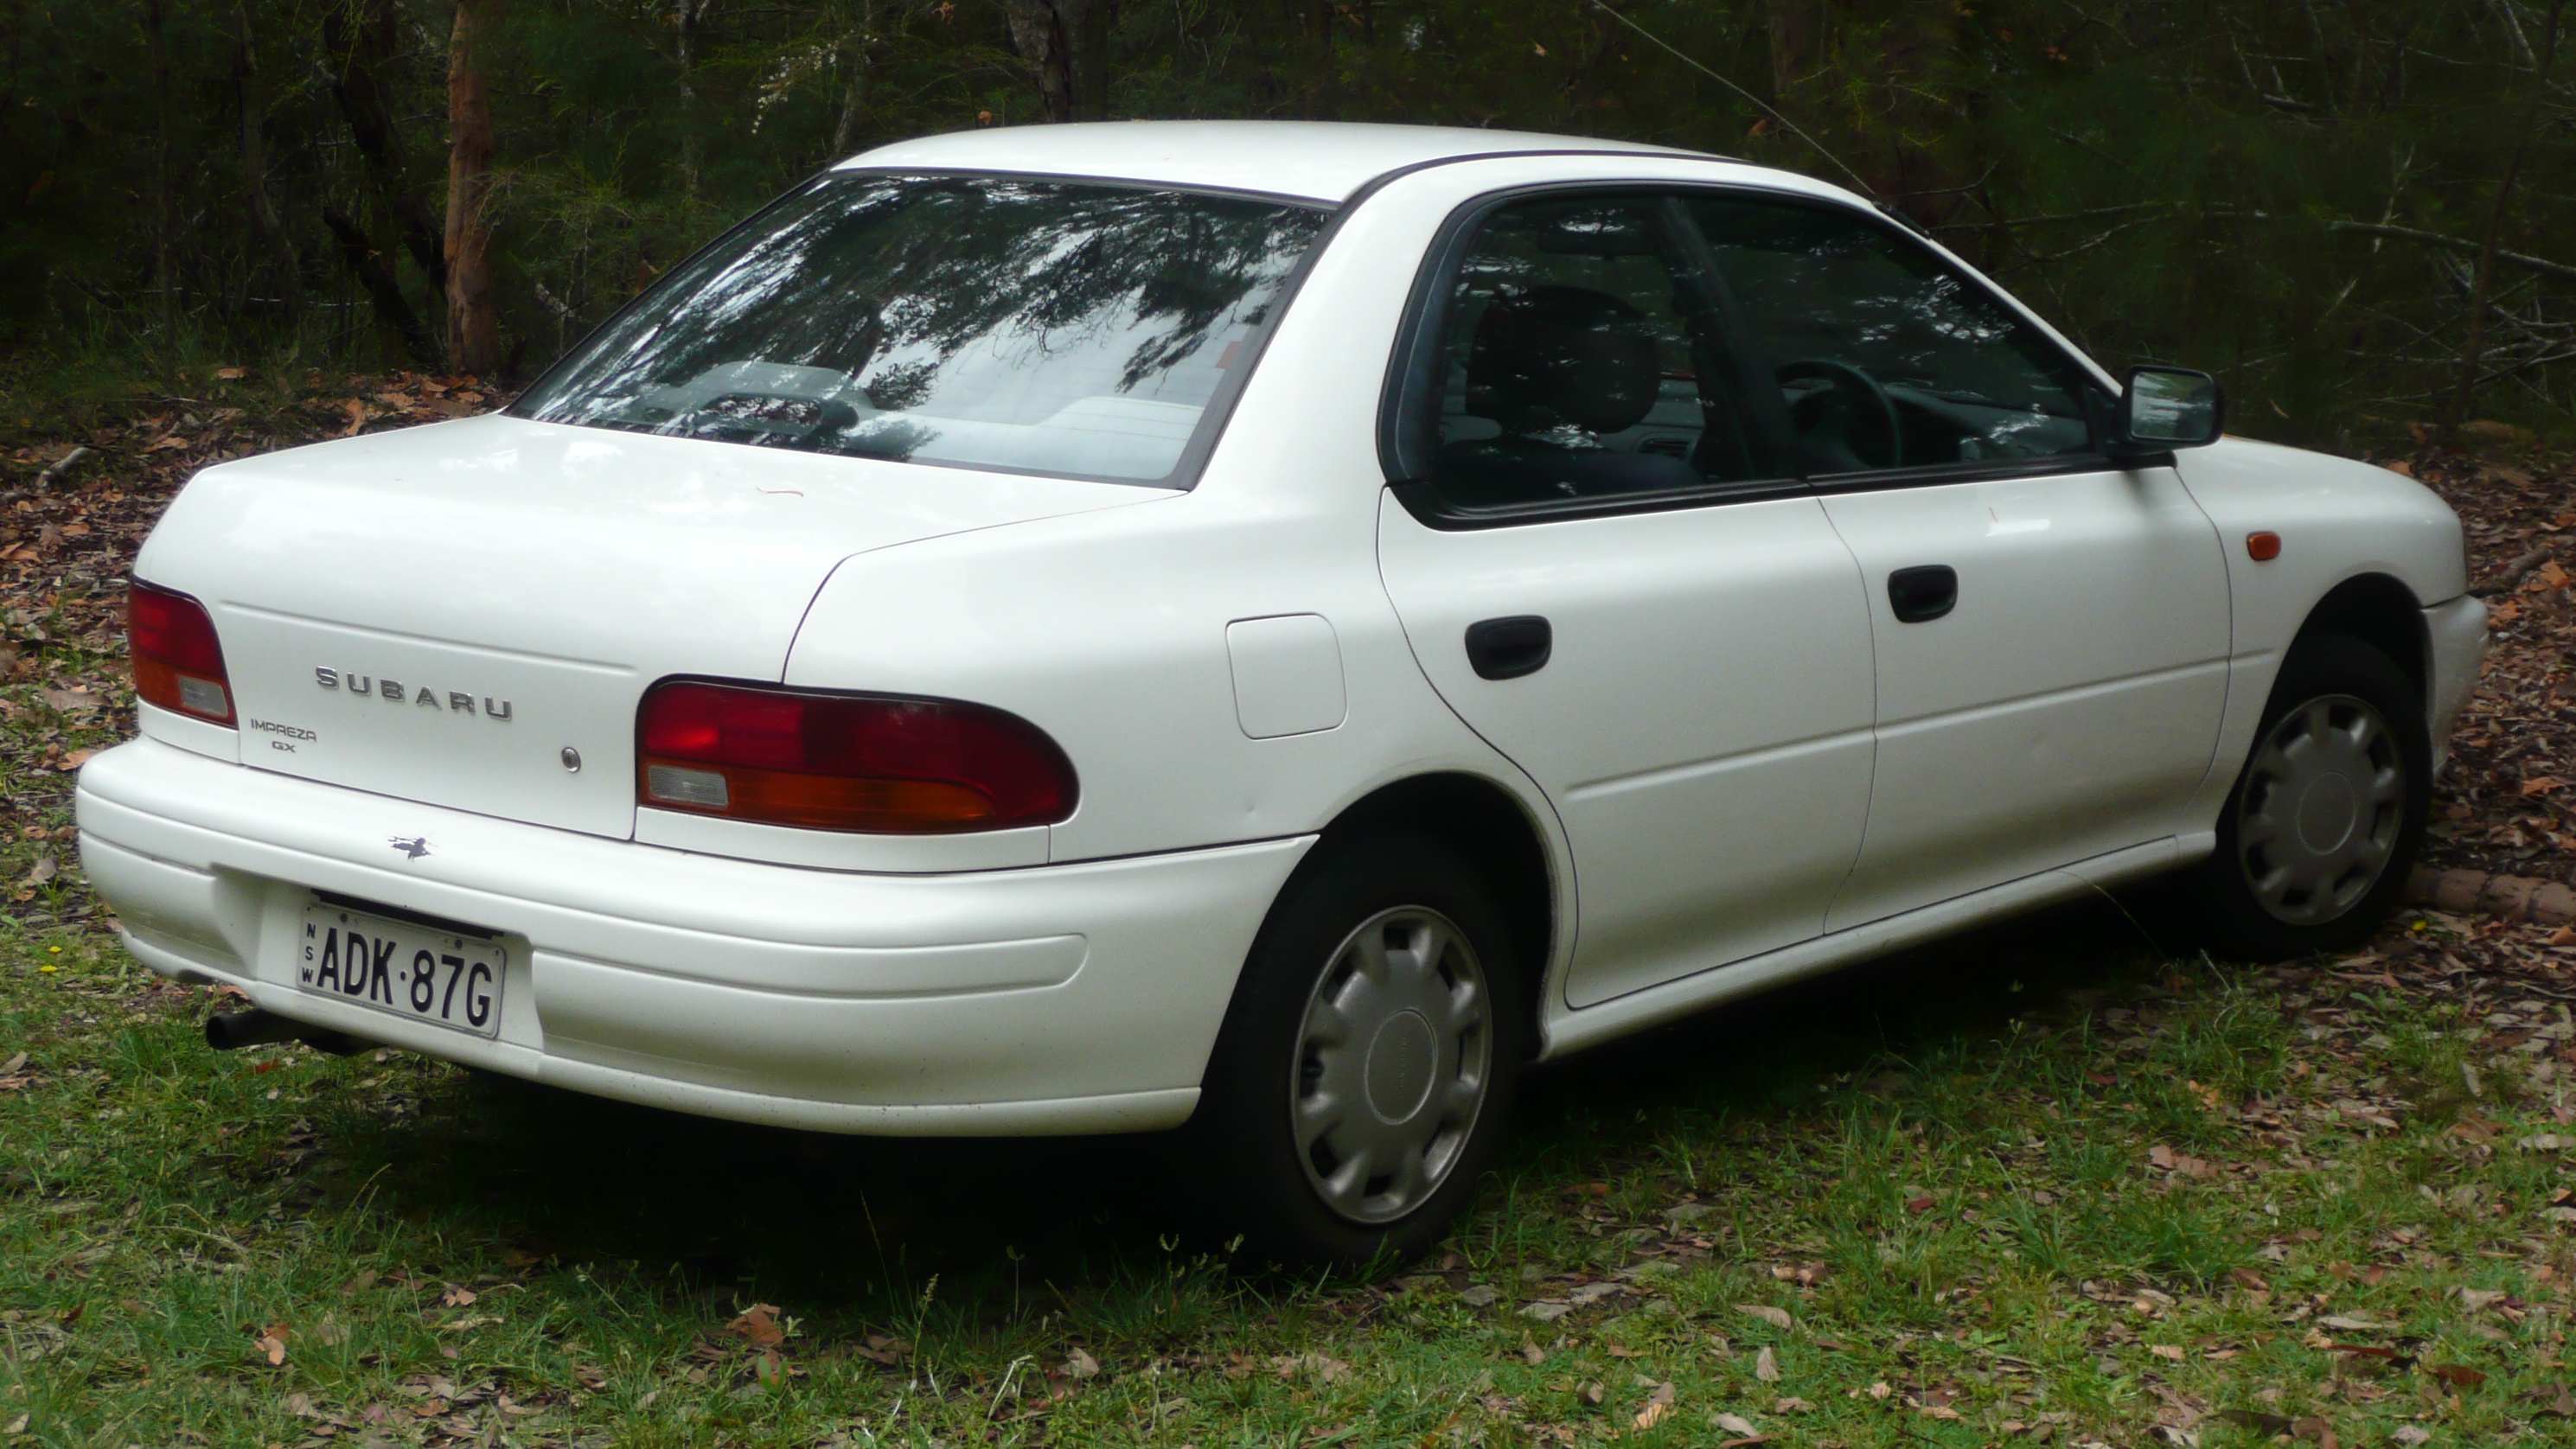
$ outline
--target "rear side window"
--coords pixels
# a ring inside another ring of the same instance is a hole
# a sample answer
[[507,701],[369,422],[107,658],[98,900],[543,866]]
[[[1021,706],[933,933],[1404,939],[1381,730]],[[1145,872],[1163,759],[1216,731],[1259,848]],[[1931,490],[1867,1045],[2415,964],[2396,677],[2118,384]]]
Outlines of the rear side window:
[[1744,320],[1747,344],[1777,385],[1789,415],[1800,472],[1814,475],[2054,457],[2091,451],[2090,382],[2052,342],[1920,246],[1860,217],[1826,208],[1732,196],[1698,195],[1686,203]]
[[542,379],[512,411],[537,420],[895,460],[1176,486],[1228,377],[1251,361],[1254,340],[1326,219],[1317,208],[1240,197],[1011,178],[835,175],[814,182],[679,269]]
[[1479,223],[1438,299],[1439,349],[1422,379],[1421,411],[1437,396],[1436,438],[1426,438],[1426,481],[1446,508],[1469,510],[1673,492],[1753,479],[1759,473],[1732,399],[1732,375],[1712,346],[1715,330],[1705,278],[1692,263],[1683,219],[1664,198],[1585,195],[1506,204]]

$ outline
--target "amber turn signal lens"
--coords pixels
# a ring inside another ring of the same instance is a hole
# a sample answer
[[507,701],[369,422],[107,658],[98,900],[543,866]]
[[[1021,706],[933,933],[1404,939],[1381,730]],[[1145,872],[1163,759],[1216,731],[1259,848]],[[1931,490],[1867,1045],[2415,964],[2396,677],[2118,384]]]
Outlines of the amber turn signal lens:
[[135,580],[129,586],[129,643],[139,698],[154,706],[226,726],[236,724],[221,647],[208,612],[197,599]]
[[2246,539],[2246,546],[2249,557],[2258,562],[2267,562],[2276,559],[2282,551],[2282,540],[2277,533],[2269,531],[2258,531],[2249,534]]
[[830,694],[751,685],[681,680],[656,685],[639,710],[639,801],[647,806],[800,827],[875,833],[960,833],[1053,823],[1069,817],[1077,799],[1077,780],[1060,747],[1028,721],[989,707],[948,700]]

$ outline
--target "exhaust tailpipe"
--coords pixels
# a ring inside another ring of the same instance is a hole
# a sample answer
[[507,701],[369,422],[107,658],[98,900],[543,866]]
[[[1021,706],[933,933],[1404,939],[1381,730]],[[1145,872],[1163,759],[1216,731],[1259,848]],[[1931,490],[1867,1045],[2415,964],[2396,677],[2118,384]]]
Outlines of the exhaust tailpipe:
[[328,1055],[347,1056],[367,1049],[369,1044],[342,1032],[313,1026],[256,1007],[245,1011],[209,1016],[205,1022],[206,1043],[215,1050],[227,1051],[288,1041],[301,1041]]

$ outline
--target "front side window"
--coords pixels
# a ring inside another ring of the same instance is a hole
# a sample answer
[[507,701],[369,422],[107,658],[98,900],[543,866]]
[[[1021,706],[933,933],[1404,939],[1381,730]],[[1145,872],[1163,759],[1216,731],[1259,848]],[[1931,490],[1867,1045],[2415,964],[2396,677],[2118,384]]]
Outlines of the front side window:
[[1686,222],[1663,198],[1580,195],[1507,204],[1479,223],[1445,289],[1438,354],[1423,379],[1422,409],[1437,399],[1436,440],[1430,440],[1426,480],[1447,508],[1477,509],[1660,493],[1752,479],[1759,473],[1731,397],[1730,373],[1711,345],[1715,326],[1705,278],[1691,265]]
[[512,411],[537,420],[895,460],[1149,483],[1173,482],[1228,371],[1249,364],[1254,337],[1325,220],[1317,208],[1233,196],[997,177],[911,177],[845,173],[816,181],[678,270],[538,383]]
[[1826,208],[1732,196],[1700,195],[1686,203],[1744,320],[1747,341],[1780,389],[1801,471],[1810,475],[2046,458],[2092,451],[2090,380],[2054,345],[1981,289],[1955,274],[1928,251],[1862,218]]

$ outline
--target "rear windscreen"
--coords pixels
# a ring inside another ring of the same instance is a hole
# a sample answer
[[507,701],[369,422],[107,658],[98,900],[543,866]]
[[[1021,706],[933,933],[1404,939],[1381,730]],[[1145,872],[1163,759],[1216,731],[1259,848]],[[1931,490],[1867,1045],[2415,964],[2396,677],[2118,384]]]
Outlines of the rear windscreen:
[[1250,363],[1253,339],[1326,217],[1315,208],[1251,198],[999,177],[904,177],[845,173],[813,182],[676,270],[542,379],[511,411],[537,420],[895,460],[1171,485],[1229,371]]

